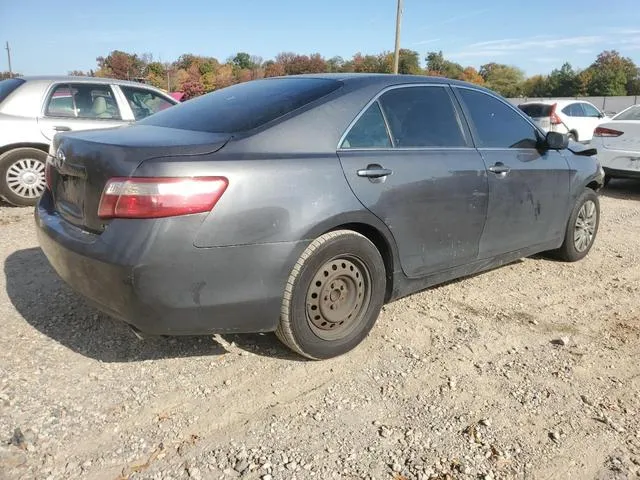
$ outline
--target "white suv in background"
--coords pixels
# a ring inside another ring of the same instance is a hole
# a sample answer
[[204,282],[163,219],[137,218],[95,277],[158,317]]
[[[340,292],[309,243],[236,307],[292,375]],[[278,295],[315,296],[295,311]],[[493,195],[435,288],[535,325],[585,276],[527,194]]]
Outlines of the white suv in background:
[[532,119],[536,124],[545,131],[554,131],[567,134],[574,140],[582,142],[590,141],[597,126],[609,119],[606,115],[589,102],[577,100],[542,100],[524,103],[517,106]]

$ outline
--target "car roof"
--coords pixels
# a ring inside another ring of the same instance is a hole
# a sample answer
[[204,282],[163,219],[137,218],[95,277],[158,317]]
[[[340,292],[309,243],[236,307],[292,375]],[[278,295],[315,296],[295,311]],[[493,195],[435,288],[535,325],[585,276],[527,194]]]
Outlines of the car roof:
[[14,77],[30,82],[65,82],[84,83],[107,84],[111,84],[115,83],[119,85],[126,85],[140,87],[142,86],[158,90],[153,86],[139,82],[101,77],[59,75],[34,75],[32,76],[28,76]]
[[484,89],[480,86],[457,80],[441,77],[419,75],[403,74],[373,73],[313,73],[311,74],[304,74],[288,76],[269,77],[275,79],[298,78],[306,78],[329,79],[343,82],[344,84],[361,82],[371,84],[378,83],[382,84],[387,83],[390,85],[396,84],[417,83],[427,83],[445,84],[465,86],[471,86],[475,88]]
[[526,102],[521,103],[518,105],[551,105],[556,104],[559,106],[564,106],[575,103],[585,103],[592,104],[589,101],[580,99],[543,99],[539,100],[534,100]]

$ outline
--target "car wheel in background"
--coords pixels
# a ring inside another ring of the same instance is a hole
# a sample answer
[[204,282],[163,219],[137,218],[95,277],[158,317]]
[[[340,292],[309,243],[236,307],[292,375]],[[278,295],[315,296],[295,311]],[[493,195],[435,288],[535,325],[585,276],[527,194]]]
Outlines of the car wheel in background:
[[386,273],[383,260],[376,246],[361,234],[348,230],[340,230],[324,234],[309,245],[295,265],[286,284],[281,311],[281,319],[276,333],[279,339],[295,352],[312,359],[325,359],[344,354],[359,344],[367,335],[375,323],[384,302],[386,287]]
[[597,193],[590,188],[586,188],[578,198],[570,216],[567,227],[563,244],[558,250],[551,252],[553,256],[561,260],[569,262],[577,261],[585,257],[591,249],[596,237],[599,225],[599,199]]
[[46,188],[45,167],[47,154],[43,151],[35,148],[26,147],[11,150],[0,156],[0,196],[10,203],[16,206],[34,206]]

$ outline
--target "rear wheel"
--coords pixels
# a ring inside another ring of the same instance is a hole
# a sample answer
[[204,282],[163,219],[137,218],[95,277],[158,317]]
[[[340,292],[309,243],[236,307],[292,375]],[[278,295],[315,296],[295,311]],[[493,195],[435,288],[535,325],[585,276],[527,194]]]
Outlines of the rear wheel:
[[568,136],[569,140],[576,141],[578,141],[578,136],[576,132],[572,131],[568,133]]
[[279,339],[297,353],[312,359],[326,359],[340,355],[352,349],[364,339],[374,325],[384,301],[386,286],[386,274],[383,260],[375,245],[362,235],[349,230],[340,230],[325,234],[313,241],[298,260],[290,275],[284,294],[279,325],[276,333]]
[[10,203],[16,206],[34,206],[46,188],[45,171],[46,153],[36,148],[18,148],[9,151],[0,156],[0,195]]
[[552,252],[554,256],[561,260],[569,262],[577,261],[585,257],[589,252],[595,240],[599,225],[599,199],[597,193],[587,187],[577,200],[568,222],[564,241],[561,247],[557,250]]

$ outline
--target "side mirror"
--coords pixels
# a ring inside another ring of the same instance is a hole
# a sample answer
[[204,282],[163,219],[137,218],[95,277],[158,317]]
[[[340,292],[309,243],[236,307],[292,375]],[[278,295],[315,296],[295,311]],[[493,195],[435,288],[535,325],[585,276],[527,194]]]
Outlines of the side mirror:
[[546,144],[549,149],[556,150],[562,150],[568,148],[569,143],[569,139],[567,135],[557,132],[549,131],[546,136]]

